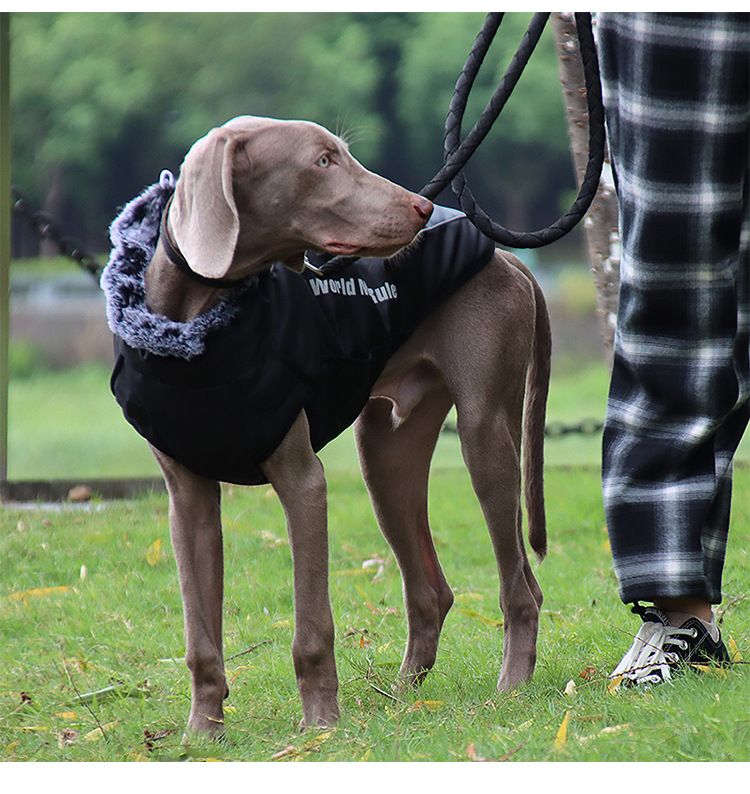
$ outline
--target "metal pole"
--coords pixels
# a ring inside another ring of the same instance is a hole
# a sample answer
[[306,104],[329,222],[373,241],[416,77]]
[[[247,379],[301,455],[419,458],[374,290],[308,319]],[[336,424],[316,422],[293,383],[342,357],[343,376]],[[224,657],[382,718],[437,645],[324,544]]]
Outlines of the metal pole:
[[8,395],[9,373],[9,340],[10,240],[11,187],[10,61],[10,12],[0,12],[0,483],[8,480]]

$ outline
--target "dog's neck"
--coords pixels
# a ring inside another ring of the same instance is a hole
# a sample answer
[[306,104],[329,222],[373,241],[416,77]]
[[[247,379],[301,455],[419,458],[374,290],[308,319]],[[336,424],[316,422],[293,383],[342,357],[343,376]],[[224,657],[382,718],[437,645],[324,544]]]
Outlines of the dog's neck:
[[151,313],[163,315],[172,320],[180,322],[188,322],[216,305],[225,289],[200,283],[180,271],[169,256],[161,239],[145,274],[146,302]]
[[221,279],[211,280],[203,277],[194,272],[177,247],[168,228],[168,220],[171,198],[165,207],[162,217],[158,242],[154,256],[146,271],[145,278],[147,305],[152,312],[163,315],[174,321],[187,322],[215,306],[224,289],[232,287],[236,282]]
[[299,272],[304,268],[304,250],[297,250],[299,246],[276,248],[244,242],[242,275],[215,279],[203,277],[191,269],[190,265],[176,246],[168,227],[168,203],[162,218],[159,238],[154,256],[146,271],[145,278],[147,305],[152,312],[163,315],[174,321],[187,322],[214,307],[224,292],[239,284],[245,278],[268,268],[276,261],[285,261],[289,267]]

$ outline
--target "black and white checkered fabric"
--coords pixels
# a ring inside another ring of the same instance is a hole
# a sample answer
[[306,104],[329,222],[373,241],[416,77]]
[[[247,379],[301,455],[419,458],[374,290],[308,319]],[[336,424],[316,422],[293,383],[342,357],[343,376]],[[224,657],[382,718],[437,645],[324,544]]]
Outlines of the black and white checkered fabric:
[[597,33],[609,140],[618,184],[622,246],[620,299],[614,365],[603,445],[603,493],[615,569],[623,602],[671,596],[695,596],[719,603],[728,530],[733,455],[747,425],[750,408],[748,261],[748,169],[750,109],[750,14],[617,14],[603,13],[597,16]]

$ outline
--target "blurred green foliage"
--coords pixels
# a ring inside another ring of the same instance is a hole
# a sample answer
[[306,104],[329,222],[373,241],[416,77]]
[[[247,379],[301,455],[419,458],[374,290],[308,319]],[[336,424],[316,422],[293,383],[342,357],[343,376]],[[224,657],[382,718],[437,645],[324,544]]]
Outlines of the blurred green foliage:
[[[106,229],[117,209],[167,168],[176,172],[189,146],[212,127],[241,114],[312,119],[348,137],[354,154],[369,168],[418,191],[441,165],[444,120],[456,80],[485,15],[474,13],[60,13],[13,13],[11,18],[13,182],[95,250],[107,249]],[[488,212],[510,226],[537,228],[558,216],[561,194],[571,189],[573,179],[551,30],[546,31],[513,97],[468,170],[472,189]],[[506,14],[478,80],[466,118],[466,133],[485,105],[520,41],[531,15],[525,12]],[[438,200],[450,204],[448,191]]]

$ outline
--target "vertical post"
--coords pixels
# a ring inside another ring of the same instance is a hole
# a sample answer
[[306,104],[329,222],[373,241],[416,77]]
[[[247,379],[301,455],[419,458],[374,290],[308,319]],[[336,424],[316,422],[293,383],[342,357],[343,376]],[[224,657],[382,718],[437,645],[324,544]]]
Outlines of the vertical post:
[[8,397],[9,375],[9,343],[10,323],[9,318],[10,264],[11,160],[10,83],[10,12],[0,12],[0,483],[8,480]]

